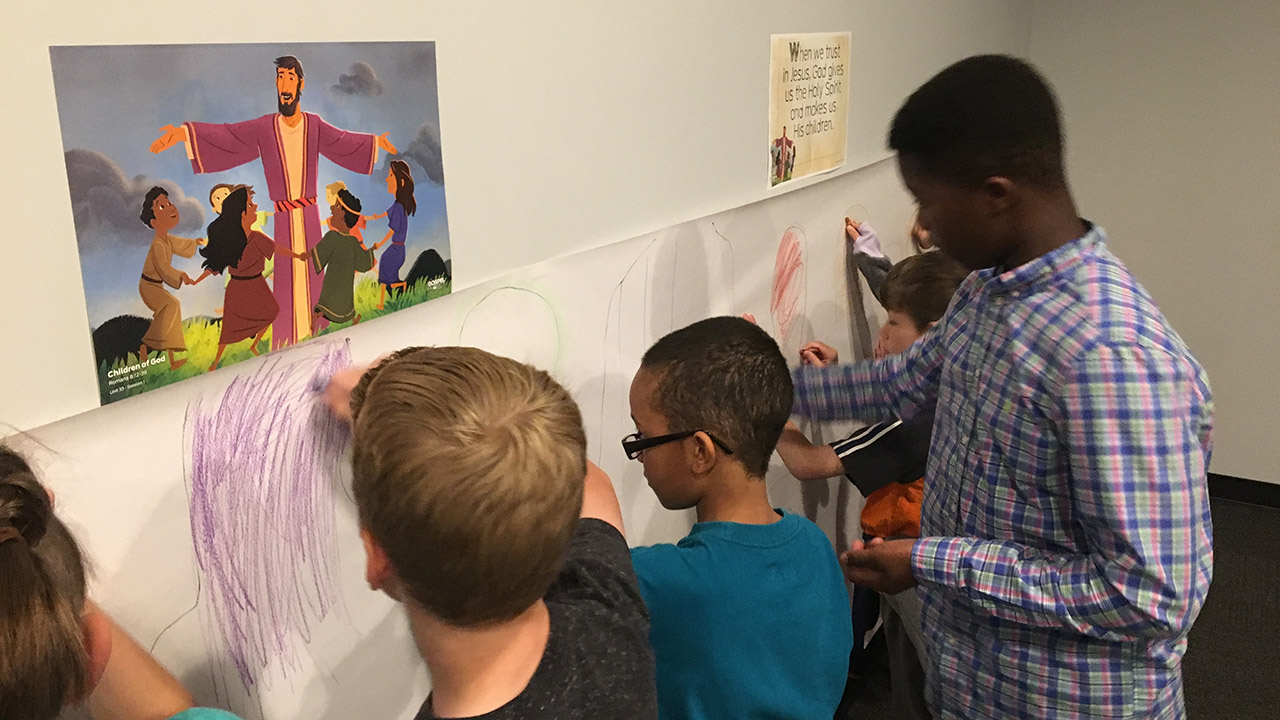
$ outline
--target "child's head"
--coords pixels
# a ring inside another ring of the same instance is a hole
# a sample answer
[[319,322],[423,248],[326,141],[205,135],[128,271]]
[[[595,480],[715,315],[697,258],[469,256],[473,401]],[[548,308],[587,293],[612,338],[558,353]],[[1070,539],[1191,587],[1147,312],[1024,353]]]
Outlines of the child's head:
[[335,202],[331,204],[330,227],[342,232],[347,232],[359,222],[359,214],[362,209],[362,203],[350,192],[344,188],[337,191]]
[[206,228],[208,243],[199,251],[205,259],[201,266],[214,272],[221,273],[230,267],[234,267],[240,260],[248,241],[245,228],[246,222],[256,215],[257,206],[252,201],[253,191],[252,186],[242,185],[231,186],[227,195],[220,203],[220,213]]
[[941,71],[912,94],[894,118],[889,135],[889,146],[899,153],[899,165],[905,184],[920,203],[920,222],[933,243],[972,270],[1000,265],[1010,256],[1034,197],[1066,192],[1062,153],[1062,139],[1056,100],[1044,79],[1027,63],[1007,56],[976,56],[961,61]]
[[21,456],[0,445],[0,579],[0,688],[0,716],[8,720],[53,720],[64,706],[83,699],[101,674],[110,645],[99,627],[82,625],[86,595],[84,560],[74,539],[53,513],[51,498]]
[[414,194],[415,186],[410,167],[407,163],[401,160],[391,160],[387,180],[388,190],[396,197],[396,201],[403,207],[407,215],[413,215],[416,211],[416,203]]
[[214,185],[210,190],[209,199],[211,208],[216,215],[220,215],[222,211],[223,202],[237,186],[223,183]]
[[369,583],[453,626],[473,626],[512,619],[538,602],[555,578],[581,511],[586,463],[586,440],[579,409],[567,391],[542,370],[474,348],[444,347],[402,349],[367,372],[352,392],[354,493],[369,559]]
[[343,181],[336,181],[325,186],[327,205],[331,207],[337,202],[338,191],[348,189]]
[[911,256],[895,264],[885,277],[881,289],[881,299],[889,317],[880,332],[880,348],[888,355],[899,353],[906,349],[939,320],[945,312],[953,295],[968,273],[965,268],[942,252],[932,252]]
[[660,339],[645,354],[630,389],[630,406],[639,436],[651,439],[673,434],[688,434],[641,451],[637,456],[644,465],[646,477],[665,508],[680,509],[695,506],[706,489],[699,480],[720,462],[739,462],[749,476],[762,479],[793,404],[793,387],[788,367],[775,341],[759,327],[738,317],[715,317],[689,325]]
[[171,202],[167,190],[161,186],[153,186],[144,197],[140,214],[140,220],[149,227],[162,232],[167,232],[177,226],[181,220],[177,206]]

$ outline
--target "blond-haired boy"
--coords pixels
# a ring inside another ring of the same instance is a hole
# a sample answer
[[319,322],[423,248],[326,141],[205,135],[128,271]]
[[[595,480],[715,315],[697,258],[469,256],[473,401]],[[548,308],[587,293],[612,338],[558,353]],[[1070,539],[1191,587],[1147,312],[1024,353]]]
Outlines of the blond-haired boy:
[[353,486],[366,553],[368,582],[404,604],[416,643],[432,675],[433,689],[417,717],[556,718],[651,718],[656,715],[652,652],[647,646],[648,616],[638,590],[622,530],[621,514],[609,478],[584,458],[586,441],[579,410],[569,394],[544,371],[473,348],[444,347],[403,349],[367,371],[347,394],[352,374],[335,379],[327,395],[336,412],[349,415],[353,428]]

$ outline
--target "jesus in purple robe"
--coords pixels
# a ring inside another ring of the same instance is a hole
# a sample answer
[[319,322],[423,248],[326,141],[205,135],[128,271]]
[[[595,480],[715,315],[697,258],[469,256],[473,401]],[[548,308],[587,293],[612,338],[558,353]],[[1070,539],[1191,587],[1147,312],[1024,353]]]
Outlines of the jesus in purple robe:
[[[276,243],[292,249],[302,257],[321,240],[321,226],[316,200],[318,159],[320,154],[346,170],[370,175],[375,168],[379,149],[395,155],[397,150],[384,135],[350,132],[331,125],[315,114],[298,111],[304,83],[302,64],[294,56],[284,56],[275,60],[278,112],[242,122],[225,124],[185,122],[179,127],[167,124],[151,147],[152,152],[161,152],[179,141],[184,143],[195,174],[222,172],[260,158],[270,199],[275,205],[274,235]],[[272,350],[279,349],[311,336],[314,307],[324,278],[305,262],[293,259],[282,268],[278,259],[272,286],[280,309],[272,328]]]

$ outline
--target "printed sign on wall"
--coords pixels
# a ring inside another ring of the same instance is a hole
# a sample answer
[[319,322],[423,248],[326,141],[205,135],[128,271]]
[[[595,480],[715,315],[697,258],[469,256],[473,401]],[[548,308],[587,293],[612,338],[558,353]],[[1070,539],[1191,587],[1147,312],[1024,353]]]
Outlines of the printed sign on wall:
[[841,167],[846,163],[848,92],[848,61],[852,33],[815,33],[771,36],[769,128],[769,182],[772,186]]

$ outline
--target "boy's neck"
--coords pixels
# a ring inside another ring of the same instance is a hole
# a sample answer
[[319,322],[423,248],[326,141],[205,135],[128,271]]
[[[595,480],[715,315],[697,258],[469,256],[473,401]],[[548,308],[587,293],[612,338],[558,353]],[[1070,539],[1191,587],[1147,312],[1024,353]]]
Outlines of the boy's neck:
[[1073,241],[1085,234],[1085,226],[1079,216],[1069,192],[1064,189],[1031,199],[1031,206],[1023,213],[1021,240],[1007,260],[1003,269],[1008,270],[1021,266]]
[[764,525],[778,521],[780,517],[769,501],[766,484],[763,478],[750,475],[737,463],[720,463],[712,470],[713,476],[706,484],[707,491],[696,506],[697,522],[731,522]]
[[513,620],[477,628],[463,628],[447,624],[419,608],[407,605],[407,612],[416,644],[428,667],[432,680],[431,704],[433,714],[440,717],[468,717],[485,714],[501,707],[516,697],[525,689],[541,662],[550,634],[549,612],[544,602],[540,600]]

